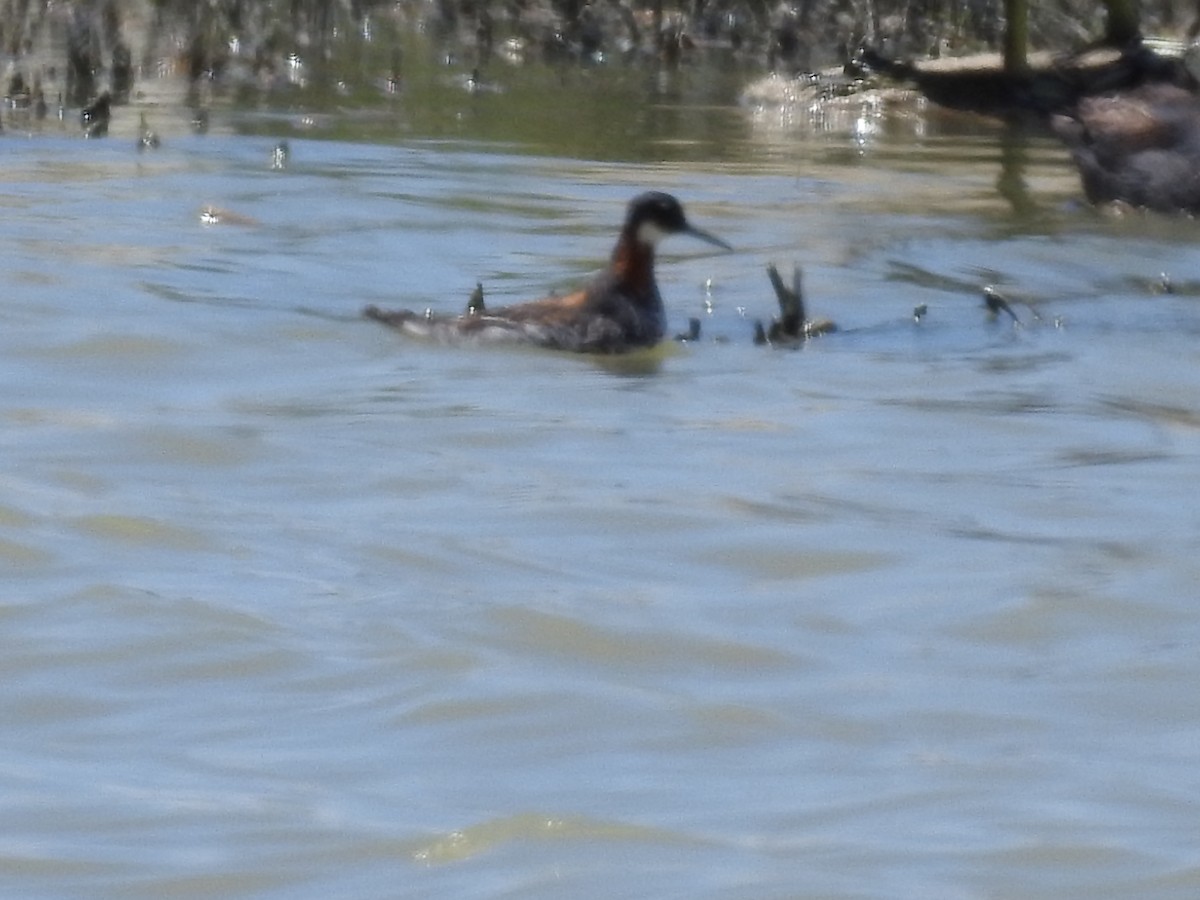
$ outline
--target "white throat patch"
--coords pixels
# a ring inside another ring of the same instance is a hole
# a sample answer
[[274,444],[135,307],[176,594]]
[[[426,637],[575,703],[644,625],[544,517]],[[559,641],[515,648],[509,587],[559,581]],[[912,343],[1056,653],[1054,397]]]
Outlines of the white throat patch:
[[656,246],[668,234],[652,221],[647,220],[640,225],[636,236],[638,241],[643,244],[652,247]]

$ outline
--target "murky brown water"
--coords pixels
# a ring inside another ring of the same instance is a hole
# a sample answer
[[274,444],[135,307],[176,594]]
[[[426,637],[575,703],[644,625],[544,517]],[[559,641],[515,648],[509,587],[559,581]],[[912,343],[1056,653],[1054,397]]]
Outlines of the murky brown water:
[[[7,896],[1013,897],[1192,896],[1197,889],[1195,752],[1200,518],[1191,488],[1200,449],[1200,259],[1193,222],[1103,218],[1083,208],[1064,154],[1046,138],[1008,139],[995,126],[901,109],[885,119],[854,110],[824,131],[679,93],[633,119],[674,123],[635,147],[496,134],[510,93],[465,97],[447,91],[442,114],[458,131],[419,126],[412,96],[393,109],[215,113],[209,136],[188,135],[185,109],[153,107],[165,147],[137,155],[128,118],[100,143],[49,130],[0,139],[0,262],[7,286],[0,314],[0,562],[7,572],[0,604],[1,883]],[[647,186],[677,192],[694,220],[738,247],[728,256],[680,240],[666,245],[659,272],[674,331],[700,316],[704,339],[626,367],[536,352],[484,352],[411,344],[356,317],[365,303],[459,309],[478,279],[496,303],[535,296],[581,279],[606,257],[626,200]],[[752,347],[751,322],[775,312],[764,266],[803,263],[811,308],[844,328],[796,353]],[[994,282],[1010,293],[1022,324],[987,319],[979,289]],[[595,71],[561,88],[576,107],[604,94]],[[279,134],[291,137],[291,167],[271,172],[269,152]],[[201,224],[205,204],[235,211],[251,223]],[[1166,271],[1177,292],[1152,289]]]

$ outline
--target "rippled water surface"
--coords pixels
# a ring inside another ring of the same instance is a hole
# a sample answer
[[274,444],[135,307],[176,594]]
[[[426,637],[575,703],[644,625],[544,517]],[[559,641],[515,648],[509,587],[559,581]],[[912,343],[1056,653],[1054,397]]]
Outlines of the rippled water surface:
[[[811,132],[745,109],[687,107],[675,111],[704,132],[597,159],[463,133],[429,138],[373,120],[217,113],[206,137],[169,128],[157,153],[136,154],[128,128],[104,142],[10,128],[0,142],[0,367],[0,563],[7,573],[0,601],[0,886],[8,897],[416,897],[999,898],[1194,897],[1200,890],[1200,555],[1195,483],[1200,449],[1200,231],[1191,221],[1102,217],[1083,207],[1065,154],[1046,137],[1010,137],[986,122],[900,114]],[[478,279],[494,304],[568,288],[604,262],[628,198],[650,186],[679,194],[694,222],[736,245],[732,255],[680,238],[664,245],[658,272],[674,332],[701,318],[702,340],[615,363],[547,353],[418,345],[358,318],[364,304],[459,310]],[[764,266],[803,264],[810,308],[842,328],[797,352],[754,347],[751,326],[776,311]],[[998,284],[1021,320],[988,319],[980,289]],[[291,166],[269,170],[276,135],[290,135]],[[206,204],[228,211],[216,224],[200,220]]]

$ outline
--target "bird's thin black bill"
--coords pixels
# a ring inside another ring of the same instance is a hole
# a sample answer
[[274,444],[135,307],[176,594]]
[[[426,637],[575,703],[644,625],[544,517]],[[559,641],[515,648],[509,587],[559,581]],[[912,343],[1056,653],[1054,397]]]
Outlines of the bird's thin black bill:
[[714,245],[730,251],[734,249],[731,245],[712,234],[697,228],[690,226],[686,229],[686,233],[694,237]]

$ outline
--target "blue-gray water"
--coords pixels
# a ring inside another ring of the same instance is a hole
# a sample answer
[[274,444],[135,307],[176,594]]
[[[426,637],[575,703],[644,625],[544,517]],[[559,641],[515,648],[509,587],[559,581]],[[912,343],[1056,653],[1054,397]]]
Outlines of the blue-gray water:
[[[1200,515],[1195,488],[1200,450],[1200,227],[1164,218],[1104,218],[1083,207],[1065,154],[1046,138],[1022,142],[1024,198],[1001,197],[1002,132],[980,123],[930,132],[912,121],[814,134],[724,109],[698,114],[746,119],[741,146],[711,159],[639,164],[556,158],[471,140],[363,142],[292,133],[290,168],[269,170],[272,120],[215,123],[205,138],[174,130],[158,153],[136,154],[129,132],[89,143],[52,129],[0,139],[0,459],[0,821],[0,894],[11,897],[1080,898],[1193,897],[1200,893]],[[678,193],[694,222],[736,245],[731,255],[680,238],[665,245],[658,274],[675,332],[700,316],[704,339],[619,366],[550,353],[420,346],[357,317],[364,304],[460,310],[477,279],[495,304],[576,284],[605,259],[628,197],[649,186]],[[803,263],[810,308],[843,328],[796,353],[752,346],[752,322],[776,311],[764,266]],[[993,282],[1008,294],[1023,324],[987,319],[979,289]],[[238,214],[212,225],[200,221],[206,204]]]

